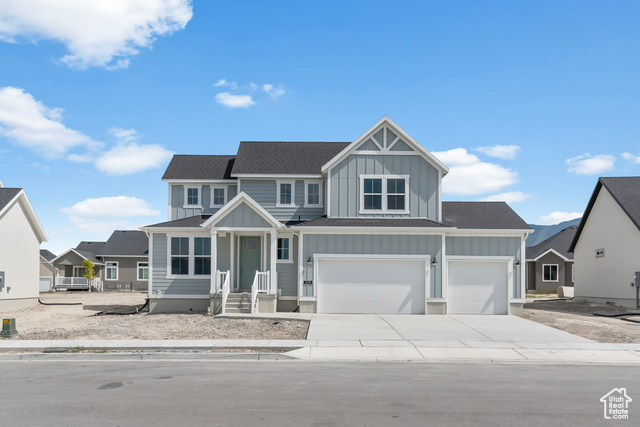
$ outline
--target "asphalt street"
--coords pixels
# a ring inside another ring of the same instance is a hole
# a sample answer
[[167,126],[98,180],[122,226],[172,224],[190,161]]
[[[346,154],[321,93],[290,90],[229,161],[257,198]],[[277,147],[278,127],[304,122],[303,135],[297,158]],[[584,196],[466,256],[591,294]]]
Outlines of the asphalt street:
[[637,425],[640,418],[640,369],[628,366],[507,364],[489,363],[343,362],[246,362],[200,361],[147,362],[113,361],[79,362],[52,361],[15,362],[0,362],[0,424],[9,426],[78,426],[97,425],[120,426],[162,425],[173,426],[211,425],[326,426],[442,425],[447,426],[505,425],[514,426],[576,426],[607,425],[613,421],[604,419],[601,397],[614,388],[625,387],[631,399],[629,425]]

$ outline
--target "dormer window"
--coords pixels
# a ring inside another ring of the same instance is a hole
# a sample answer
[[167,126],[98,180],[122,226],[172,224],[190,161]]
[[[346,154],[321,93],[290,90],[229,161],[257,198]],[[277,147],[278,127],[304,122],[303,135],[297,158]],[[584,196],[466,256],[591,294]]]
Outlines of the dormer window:
[[185,187],[185,207],[201,207],[200,202],[200,193],[201,187]]
[[360,175],[360,213],[392,213],[405,214],[409,213],[408,206],[408,186],[409,176],[391,175]]

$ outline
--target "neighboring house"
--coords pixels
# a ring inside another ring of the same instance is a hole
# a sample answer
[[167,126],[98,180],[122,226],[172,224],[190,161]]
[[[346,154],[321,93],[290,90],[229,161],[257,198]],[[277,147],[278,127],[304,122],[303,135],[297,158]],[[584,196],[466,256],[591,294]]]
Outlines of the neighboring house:
[[29,306],[37,303],[39,292],[39,248],[41,243],[47,241],[47,237],[23,189],[19,188],[3,188],[0,182],[0,312]]
[[87,289],[89,285],[86,279],[84,279],[85,269],[83,263],[86,259],[91,259],[95,266],[94,270],[101,287],[105,289],[136,290],[147,290],[148,274],[148,238],[144,232],[137,230],[115,230],[106,242],[95,242],[83,241],[75,248],[70,249],[62,253],[52,261],[55,267],[64,269],[64,274],[56,279],[56,288],[79,289]]
[[635,272],[640,271],[640,177],[600,177],[597,183],[585,211],[576,234],[568,250],[574,253],[575,271],[575,298],[589,300],[595,302],[610,302],[635,309],[636,289],[630,285],[634,280]]
[[559,286],[574,286],[574,268],[573,253],[568,251],[570,245],[577,232],[577,226],[570,226],[534,246],[526,248],[526,286],[527,292],[540,293],[556,292]]
[[441,178],[448,173],[447,167],[386,116],[353,142],[241,142],[236,156],[174,156],[162,179],[169,187],[169,221],[142,228],[150,235],[150,260],[149,295],[151,312],[198,310],[271,312],[296,310],[323,313],[467,313],[520,314],[525,296],[524,257],[525,237],[532,229],[504,202],[441,202]]
[[55,282],[55,277],[64,275],[63,268],[57,268],[53,266],[52,262],[56,257],[56,255],[45,249],[40,249],[40,276],[39,280],[40,284],[40,292],[44,292],[51,291]]

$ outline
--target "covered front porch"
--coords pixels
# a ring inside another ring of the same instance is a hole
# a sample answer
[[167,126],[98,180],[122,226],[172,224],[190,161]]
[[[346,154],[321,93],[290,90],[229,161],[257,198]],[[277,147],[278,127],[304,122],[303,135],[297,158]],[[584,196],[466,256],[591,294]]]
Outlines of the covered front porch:
[[53,290],[66,289],[96,291],[102,291],[103,287],[102,276],[103,276],[104,264],[95,260],[93,260],[96,279],[90,280],[84,277],[86,270],[83,264],[84,261],[91,258],[73,249],[69,249],[51,261],[55,268],[54,270]]

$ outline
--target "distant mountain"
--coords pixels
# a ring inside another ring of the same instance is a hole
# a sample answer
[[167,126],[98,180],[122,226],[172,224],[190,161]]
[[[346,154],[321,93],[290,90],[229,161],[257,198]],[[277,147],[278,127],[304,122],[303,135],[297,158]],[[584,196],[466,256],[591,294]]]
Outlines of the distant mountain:
[[581,219],[579,218],[573,220],[562,222],[558,224],[552,225],[541,225],[529,224],[530,227],[534,229],[533,233],[529,235],[526,241],[526,246],[529,247],[534,246],[566,228],[573,225],[579,225]]

